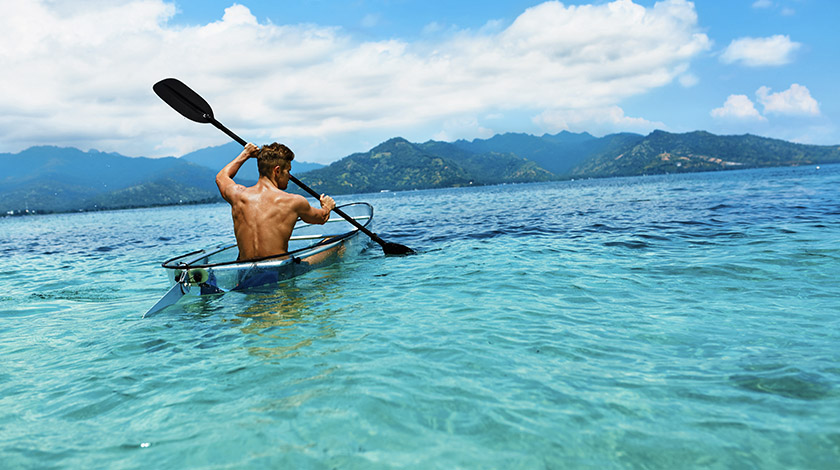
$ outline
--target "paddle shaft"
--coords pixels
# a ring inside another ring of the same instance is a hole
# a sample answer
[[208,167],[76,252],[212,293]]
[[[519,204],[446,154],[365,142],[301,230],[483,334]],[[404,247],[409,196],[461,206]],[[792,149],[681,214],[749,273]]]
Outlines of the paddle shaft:
[[[154,91],[161,99],[186,118],[199,123],[211,123],[241,145],[246,146],[246,142],[215,119],[209,103],[191,89],[177,79],[167,78],[156,83],[153,87]],[[410,248],[396,243],[386,242],[351,218],[337,207],[335,212],[380,245],[386,255],[403,255],[416,253]],[[290,174],[290,180],[313,197],[320,199],[320,195],[305,185],[296,178]]]
[[[360,224],[337,207],[332,210],[383,247],[388,244],[377,235]],[[212,116],[205,114],[203,117],[220,130],[244,147],[248,143],[219,122]],[[295,177],[290,174],[290,180],[299,187],[316,199],[320,200],[320,195],[312,189],[307,186]]]

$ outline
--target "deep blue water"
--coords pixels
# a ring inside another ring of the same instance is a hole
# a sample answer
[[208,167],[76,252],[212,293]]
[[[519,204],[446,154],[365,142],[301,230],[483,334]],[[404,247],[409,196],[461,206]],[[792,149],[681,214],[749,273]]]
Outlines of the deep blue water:
[[354,259],[259,292],[228,294],[184,302],[148,320],[140,317],[168,288],[159,263],[169,257],[232,239],[227,206],[212,205],[0,219],[0,468],[491,468],[838,468],[840,447],[840,166],[805,167],[346,196],[338,202],[364,200],[374,204],[376,229],[382,238],[418,249],[416,257],[385,257],[375,244]]

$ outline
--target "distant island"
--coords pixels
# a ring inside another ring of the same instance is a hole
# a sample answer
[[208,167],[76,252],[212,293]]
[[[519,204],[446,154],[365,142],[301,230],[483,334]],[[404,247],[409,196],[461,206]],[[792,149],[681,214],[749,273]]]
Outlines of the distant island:
[[[657,130],[646,136],[630,133],[613,134],[598,138],[588,133],[563,132],[539,136],[511,133],[470,141],[413,143],[398,137],[386,141],[367,152],[349,155],[327,166],[295,161],[292,170],[306,184],[320,192],[336,195],[362,193],[548,181],[578,178],[596,178],[835,163],[840,162],[840,146],[805,145],[751,135],[721,136],[702,131],[675,134]],[[183,156],[156,159],[48,146],[33,147],[16,154],[0,154],[0,164],[5,169],[0,181],[0,215],[106,210],[167,205],[221,202],[215,184],[215,173],[239,151],[239,145],[233,143],[199,150]],[[245,165],[238,176],[245,185],[257,180],[256,165]]]

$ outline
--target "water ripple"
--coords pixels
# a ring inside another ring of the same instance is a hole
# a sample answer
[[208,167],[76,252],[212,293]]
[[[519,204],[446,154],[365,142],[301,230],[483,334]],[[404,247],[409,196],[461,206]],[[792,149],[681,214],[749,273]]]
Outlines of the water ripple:
[[281,288],[213,296],[182,303],[151,320],[139,317],[167,288],[158,263],[170,256],[232,239],[228,209],[223,205],[0,219],[0,251],[7,259],[0,271],[0,352],[5,360],[0,377],[0,460],[8,467],[299,468],[509,468],[831,468],[840,458],[840,392],[838,290],[840,220],[836,196],[840,167],[830,165],[817,173],[786,169],[366,195],[346,198],[368,200],[377,208],[376,228],[381,237],[419,250],[414,257],[386,257],[374,244],[356,259],[283,283]]

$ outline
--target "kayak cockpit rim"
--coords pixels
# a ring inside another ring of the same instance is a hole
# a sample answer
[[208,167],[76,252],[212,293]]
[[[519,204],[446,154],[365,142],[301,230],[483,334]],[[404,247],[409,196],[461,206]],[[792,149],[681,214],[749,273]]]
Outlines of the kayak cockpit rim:
[[[320,242],[298,249],[274,255],[244,260],[236,260],[204,264],[195,264],[197,260],[205,259],[227,250],[238,247],[235,243],[231,244],[220,245],[209,251],[203,249],[183,254],[165,261],[160,265],[164,268],[173,269],[210,268],[240,264],[249,264],[274,259],[287,257],[295,260],[295,254],[310,251],[315,247],[332,244],[347,238],[359,232],[359,228],[354,228],[351,231],[339,234],[315,235],[307,235],[299,237],[292,236],[290,240],[322,239]],[[363,221],[362,226],[367,229],[373,218],[373,207],[364,201],[342,205],[337,208],[344,208],[350,206],[364,205],[368,207],[369,215],[354,217],[354,220]],[[344,218],[331,218],[325,223],[338,222],[345,222]],[[177,262],[189,257],[193,258],[191,262]],[[305,223],[298,228],[312,226]]]

